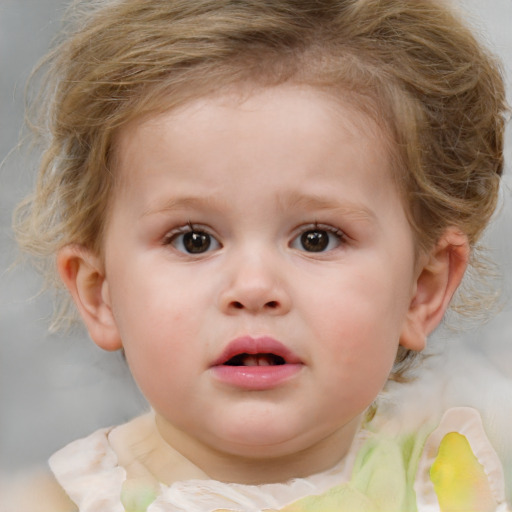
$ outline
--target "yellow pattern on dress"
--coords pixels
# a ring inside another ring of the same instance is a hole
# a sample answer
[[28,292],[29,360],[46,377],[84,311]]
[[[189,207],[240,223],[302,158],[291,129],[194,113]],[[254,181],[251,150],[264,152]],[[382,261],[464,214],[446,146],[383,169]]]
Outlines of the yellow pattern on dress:
[[438,454],[430,470],[430,475],[439,503],[442,512],[491,512],[495,510],[496,504],[492,494],[488,478],[483,467],[476,458],[466,437],[456,432],[446,434],[440,444]]

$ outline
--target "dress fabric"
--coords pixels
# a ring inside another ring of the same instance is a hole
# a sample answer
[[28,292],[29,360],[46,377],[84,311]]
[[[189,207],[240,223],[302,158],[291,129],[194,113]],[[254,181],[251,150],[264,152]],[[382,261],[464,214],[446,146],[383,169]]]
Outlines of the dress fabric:
[[332,469],[304,478],[298,478],[282,484],[246,485],[199,479],[179,481],[169,486],[160,483],[157,489],[127,478],[126,470],[118,464],[117,456],[109,441],[110,429],[103,429],[70,444],[51,457],[50,466],[59,483],[82,512],[291,512],[449,512],[453,511],[500,512],[512,511],[505,502],[503,469],[497,455],[486,437],[478,412],[470,408],[455,408],[447,410],[436,429],[426,428],[410,435],[384,436],[363,427],[356,437],[347,456]]

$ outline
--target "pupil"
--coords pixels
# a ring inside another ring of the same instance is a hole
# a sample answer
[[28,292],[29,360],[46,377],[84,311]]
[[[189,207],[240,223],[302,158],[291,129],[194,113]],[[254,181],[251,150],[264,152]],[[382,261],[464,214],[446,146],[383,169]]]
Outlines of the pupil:
[[301,238],[301,242],[303,246],[307,251],[314,252],[320,252],[326,249],[328,245],[329,241],[328,235],[325,231],[316,230],[312,231],[308,231],[302,234]]
[[201,253],[207,251],[210,246],[211,242],[210,236],[208,234],[199,232],[189,232],[184,235],[183,242],[186,249],[189,253]]

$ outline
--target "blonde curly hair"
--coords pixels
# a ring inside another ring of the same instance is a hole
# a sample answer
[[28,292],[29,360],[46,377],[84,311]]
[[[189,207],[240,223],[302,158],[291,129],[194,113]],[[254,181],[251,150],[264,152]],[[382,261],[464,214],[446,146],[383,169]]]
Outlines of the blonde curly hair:
[[[20,246],[29,252],[49,282],[58,287],[54,256],[66,244],[81,244],[101,254],[103,234],[116,177],[113,149],[116,132],[133,119],[174,108],[188,101],[239,84],[263,88],[287,82],[307,84],[349,101],[373,117],[386,131],[392,142],[396,180],[420,249],[430,249],[447,226],[456,226],[466,234],[473,252],[495,208],[503,165],[503,139],[506,107],[503,80],[497,62],[475,38],[470,29],[440,0],[90,0],[74,4],[62,39],[39,68],[46,71],[34,102],[37,112],[30,122],[44,148],[35,191],[16,211],[15,227]],[[67,318],[69,299],[64,299],[56,311],[57,324]],[[412,355],[402,351],[397,356],[399,375]]]

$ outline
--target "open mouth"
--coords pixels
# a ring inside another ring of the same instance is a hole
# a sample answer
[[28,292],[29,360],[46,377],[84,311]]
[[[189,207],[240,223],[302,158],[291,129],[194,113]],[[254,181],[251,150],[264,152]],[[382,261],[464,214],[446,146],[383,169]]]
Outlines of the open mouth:
[[259,391],[270,390],[282,386],[291,379],[300,374],[305,365],[295,353],[282,343],[268,336],[255,337],[249,336],[242,336],[230,342],[210,367],[216,380],[232,388],[251,391]]
[[212,362],[212,367],[226,368],[241,367],[280,367],[293,365],[302,363],[298,356],[280,342],[270,337],[266,336],[255,338],[248,336],[244,336],[236,339],[228,344],[216,360]]
[[223,364],[227,366],[272,366],[285,365],[286,363],[285,359],[281,356],[270,353],[260,353],[256,354],[242,353],[234,356],[229,359]]

